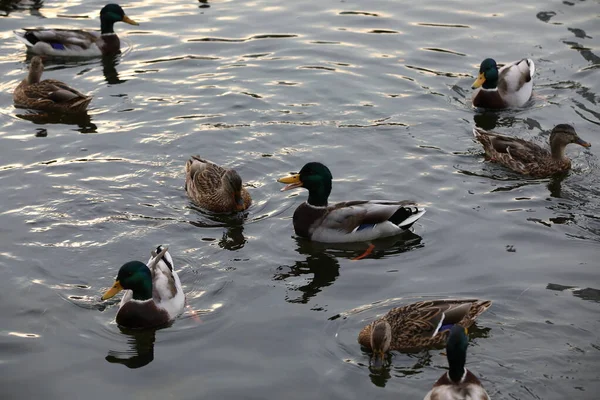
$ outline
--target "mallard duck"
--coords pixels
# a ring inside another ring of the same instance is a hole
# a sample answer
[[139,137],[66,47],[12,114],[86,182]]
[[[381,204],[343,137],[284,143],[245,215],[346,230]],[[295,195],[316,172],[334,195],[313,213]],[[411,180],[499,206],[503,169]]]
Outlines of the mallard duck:
[[486,311],[491,305],[492,301],[473,299],[443,299],[441,300],[427,300],[391,309],[387,314],[364,327],[359,334],[358,339],[360,345],[372,351],[376,360],[383,360],[386,352],[392,350],[407,352],[415,352],[423,349],[443,347],[447,340],[450,326],[458,324],[466,328],[471,326],[479,315]]
[[43,61],[40,57],[36,56],[32,58],[28,75],[16,88],[13,94],[13,98],[14,102],[17,107],[48,111],[73,112],[80,112],[85,111],[93,97],[83,94],[60,81],[51,79],[41,80],[44,69]]
[[488,58],[481,63],[478,77],[471,87],[475,90],[472,99],[473,106],[485,108],[499,109],[513,107],[522,107],[530,98],[532,93],[533,83],[532,79],[535,71],[535,67],[532,59],[525,59],[505,65],[499,71],[495,60]]
[[355,201],[343,202],[329,205],[328,200],[332,187],[332,174],[326,166],[318,162],[310,162],[303,166],[299,173],[278,179],[278,182],[288,184],[281,191],[302,187],[308,190],[309,194],[307,201],[299,205],[293,214],[293,225],[297,235],[315,241],[329,243],[336,243],[369,241],[399,234],[412,226],[426,211],[422,208],[417,208],[415,203],[411,201]]
[[242,179],[234,169],[226,169],[215,164],[198,156],[192,156],[186,163],[186,181],[185,188],[189,198],[198,206],[213,212],[220,213],[226,213],[246,210],[251,204],[252,200],[250,195],[246,189],[242,187]]
[[531,142],[521,139],[502,135],[475,127],[473,131],[476,138],[483,146],[488,158],[518,173],[538,178],[545,177],[570,169],[571,165],[570,159],[564,155],[565,148],[569,143],[574,143],[584,147],[591,147],[590,143],[586,142],[579,137],[572,126],[567,124],[559,124],[553,128],[549,140],[551,152]]
[[120,269],[113,287],[102,296],[102,300],[106,300],[114,296],[121,290],[125,290],[116,317],[117,324],[126,328],[137,329],[159,327],[170,322],[183,312],[185,301],[185,296],[178,275],[174,269],[173,260],[166,247],[158,246],[149,259],[147,265],[139,261],[131,261],[124,264]]
[[443,374],[434,385],[430,392],[425,396],[424,400],[490,400],[489,396],[483,387],[480,381],[472,372],[465,368],[467,348],[468,344],[467,329],[459,325],[455,325],[450,330],[446,347],[446,351],[449,367],[449,371]]
[[121,21],[133,25],[140,25],[128,17],[120,6],[116,4],[108,4],[100,10],[101,32],[80,30],[52,29],[25,29],[21,31],[14,31],[18,39],[26,45],[28,50],[36,54],[63,57],[95,57],[105,55],[113,55],[120,52],[120,41],[113,28],[114,23]]

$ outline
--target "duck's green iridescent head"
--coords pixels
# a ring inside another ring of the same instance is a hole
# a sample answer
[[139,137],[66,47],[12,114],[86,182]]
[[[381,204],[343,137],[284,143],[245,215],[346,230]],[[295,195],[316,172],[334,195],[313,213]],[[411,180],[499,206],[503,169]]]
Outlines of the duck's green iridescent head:
[[332,187],[332,175],[330,171],[324,164],[317,162],[309,162],[301,169],[299,173],[278,179],[278,182],[289,184],[281,190],[284,191],[299,187],[305,187],[309,192],[308,203],[314,206],[326,206]]
[[139,25],[137,22],[131,19],[126,15],[121,7],[117,4],[108,4],[102,8],[100,12],[101,28],[101,34],[110,33],[114,33],[113,25],[117,22],[124,22],[133,25]]
[[479,73],[477,80],[473,83],[472,88],[475,89],[481,87],[485,89],[493,89],[497,87],[498,80],[499,74],[497,65],[494,59],[488,58],[481,63]]
[[464,367],[466,362],[466,358],[468,343],[467,329],[459,325],[454,325],[450,330],[446,348],[446,352],[449,365],[449,378],[454,382],[460,382],[465,372]]
[[130,261],[122,266],[119,271],[115,282],[112,288],[107,291],[102,297],[102,300],[109,299],[124,289],[132,290],[133,294],[133,299],[138,300],[146,300],[152,298],[152,278],[150,270],[143,262],[137,261]]

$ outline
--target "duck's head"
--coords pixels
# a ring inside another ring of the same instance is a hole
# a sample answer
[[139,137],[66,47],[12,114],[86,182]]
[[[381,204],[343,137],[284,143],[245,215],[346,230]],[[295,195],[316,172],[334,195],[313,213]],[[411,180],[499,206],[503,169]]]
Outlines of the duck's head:
[[107,291],[102,297],[102,300],[106,300],[114,296],[119,292],[124,289],[132,290],[134,300],[146,300],[152,298],[152,278],[150,269],[143,262],[137,261],[130,261],[122,266],[119,270],[116,280],[112,288]]
[[487,58],[481,63],[478,77],[471,87],[474,89],[481,87],[485,89],[493,89],[497,87],[498,80],[499,74],[498,68],[495,59]]
[[308,203],[314,206],[326,206],[328,198],[330,194],[332,186],[332,175],[330,171],[324,164],[317,162],[311,162],[304,165],[300,172],[295,174],[278,179],[278,182],[288,184],[281,191],[286,191],[294,188],[303,187],[309,191],[309,196]]
[[124,22],[133,25],[139,25],[137,22],[129,18],[118,4],[108,4],[102,8],[100,12],[101,27],[102,33],[113,33],[113,27],[114,23],[119,22]]
[[243,211],[245,206],[243,197],[242,196],[242,180],[238,173],[234,170],[228,170],[222,177],[223,186],[227,192],[227,193],[231,195],[236,205],[236,209],[239,211]]
[[467,329],[459,325],[454,325],[450,330],[446,348],[446,353],[449,365],[449,372],[448,372],[450,379],[454,382],[460,382],[465,372],[464,365],[465,367],[468,342]]
[[382,365],[385,359],[385,354],[389,349],[391,344],[392,334],[391,324],[384,320],[373,323],[371,331],[370,343],[373,354],[373,362],[375,366]]
[[42,58],[38,56],[34,56],[31,60],[29,69],[28,82],[30,84],[38,83],[41,79],[44,69]]
[[567,145],[572,143],[577,144],[584,147],[591,147],[591,144],[585,141],[578,136],[575,130],[572,125],[566,124],[559,124],[554,127],[550,136],[549,140],[552,148],[556,146],[560,146],[564,148]]

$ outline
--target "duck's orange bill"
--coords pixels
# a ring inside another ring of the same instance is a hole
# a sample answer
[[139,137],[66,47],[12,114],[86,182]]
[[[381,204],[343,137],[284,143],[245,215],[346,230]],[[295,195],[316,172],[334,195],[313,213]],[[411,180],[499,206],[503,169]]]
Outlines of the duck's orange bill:
[[121,285],[119,281],[115,281],[115,282],[112,288],[107,291],[102,297],[101,299],[104,300],[111,298],[121,291],[123,288]]

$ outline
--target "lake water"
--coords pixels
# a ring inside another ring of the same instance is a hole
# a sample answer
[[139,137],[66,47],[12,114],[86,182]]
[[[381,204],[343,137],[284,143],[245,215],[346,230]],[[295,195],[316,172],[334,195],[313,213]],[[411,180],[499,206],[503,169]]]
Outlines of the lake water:
[[[441,351],[392,355],[390,367],[373,371],[355,339],[361,327],[394,306],[424,298],[477,297],[495,302],[472,330],[467,362],[494,399],[597,399],[600,386],[600,269],[600,164],[599,1],[366,1],[136,1],[121,4],[141,26],[115,25],[125,48],[118,58],[47,63],[45,77],[63,80],[94,96],[88,116],[68,119],[39,117],[12,107],[12,91],[28,70],[25,49],[11,34],[15,28],[44,26],[98,29],[101,1],[31,1],[20,4],[0,2],[0,158],[0,272],[0,390],[2,399],[210,398],[221,399],[421,399],[444,370],[447,361]],[[276,178],[315,160],[326,162],[335,177],[331,201],[367,199],[415,199],[429,209],[410,234],[382,242],[369,259],[350,261],[365,249],[365,244],[331,247],[308,243],[294,237],[291,217],[296,206],[306,199],[306,191],[281,192]],[[171,327],[148,333],[122,332],[114,322],[119,299],[101,302],[99,296],[111,285],[119,267],[128,260],[145,260],[156,244],[168,244],[187,296],[188,309]],[[592,148],[568,147],[574,169],[563,177],[539,180],[524,179],[486,161],[471,132],[473,124],[545,143],[550,129],[558,123],[571,123]],[[185,160],[193,153],[238,170],[255,201],[244,220],[211,216],[191,206],[183,189]],[[535,60],[534,99],[526,109],[479,114],[470,106],[471,86],[481,61],[488,56],[504,63],[526,57]]]

